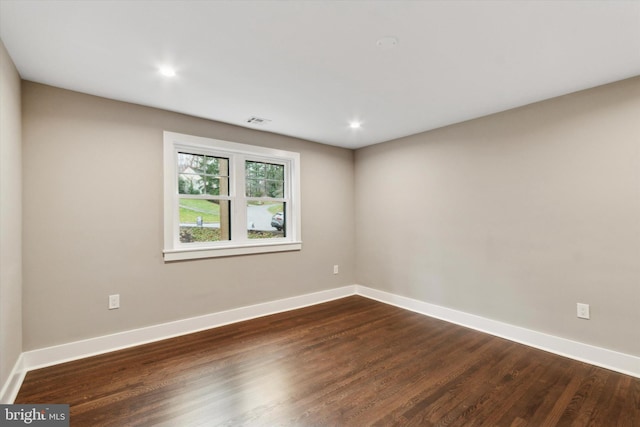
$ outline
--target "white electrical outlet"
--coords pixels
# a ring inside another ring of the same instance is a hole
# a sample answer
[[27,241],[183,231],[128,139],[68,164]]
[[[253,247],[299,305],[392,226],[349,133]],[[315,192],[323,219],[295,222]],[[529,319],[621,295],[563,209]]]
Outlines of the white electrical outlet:
[[579,303],[577,303],[577,317],[579,318],[586,319],[590,319],[590,309],[589,304]]
[[109,310],[116,309],[118,309],[120,306],[119,294],[115,294],[113,295],[109,295],[109,304],[108,306]]
[[333,270],[333,274],[338,274],[339,272],[339,265],[334,265]]

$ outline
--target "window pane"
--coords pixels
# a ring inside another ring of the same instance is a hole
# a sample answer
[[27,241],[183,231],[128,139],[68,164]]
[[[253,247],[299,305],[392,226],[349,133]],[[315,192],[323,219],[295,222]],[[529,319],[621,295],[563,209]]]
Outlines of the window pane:
[[249,197],[263,197],[265,193],[264,186],[264,181],[259,179],[251,178],[246,178],[246,195]]
[[178,173],[199,173],[203,172],[202,168],[202,164],[205,156],[179,152],[178,155]]
[[178,175],[178,194],[205,194],[205,181],[202,176],[198,174],[183,173]]
[[223,178],[219,177],[206,177],[205,181],[206,193],[210,195],[228,195],[229,186],[228,182],[228,178],[224,177]]
[[259,178],[264,177],[264,168],[265,164],[260,162],[246,161],[246,176],[248,177],[255,178]]
[[266,178],[281,181],[285,180],[284,179],[284,165],[272,164],[266,164],[265,167]]
[[266,188],[267,196],[275,198],[284,198],[284,183],[281,181],[267,181],[266,184]]
[[179,152],[178,157],[178,194],[196,194],[225,195],[229,195],[229,183],[228,179],[229,167],[229,159],[223,158]]
[[286,237],[285,207],[285,203],[279,202],[247,202],[248,237],[252,239],[267,238]]
[[228,200],[214,200],[192,199],[180,198],[179,203],[180,239],[181,243],[202,242],[208,242],[226,240],[230,240],[230,204]]
[[246,161],[246,196],[251,197],[261,197],[284,198],[284,165],[278,164],[273,164],[251,161]]

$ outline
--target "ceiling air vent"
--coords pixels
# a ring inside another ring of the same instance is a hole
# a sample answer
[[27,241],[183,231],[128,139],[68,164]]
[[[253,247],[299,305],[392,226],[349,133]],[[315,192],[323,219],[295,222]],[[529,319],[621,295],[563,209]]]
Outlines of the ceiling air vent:
[[254,116],[252,116],[246,120],[246,123],[256,125],[263,125],[267,124],[272,121],[271,120]]

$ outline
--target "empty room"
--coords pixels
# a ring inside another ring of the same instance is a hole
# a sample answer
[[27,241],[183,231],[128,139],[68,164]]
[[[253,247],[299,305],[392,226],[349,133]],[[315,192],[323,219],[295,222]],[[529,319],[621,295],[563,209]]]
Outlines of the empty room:
[[640,1],[221,1],[92,1],[0,0],[0,424],[42,426],[640,426]]

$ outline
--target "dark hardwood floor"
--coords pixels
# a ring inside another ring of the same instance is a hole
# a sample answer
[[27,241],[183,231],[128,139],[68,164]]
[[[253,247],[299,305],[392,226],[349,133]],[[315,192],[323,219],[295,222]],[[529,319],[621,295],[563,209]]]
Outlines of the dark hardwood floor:
[[335,301],[29,372],[15,403],[70,403],[72,426],[151,426],[284,425],[307,426],[429,425],[472,426],[640,426],[640,380],[360,297],[354,296]]

